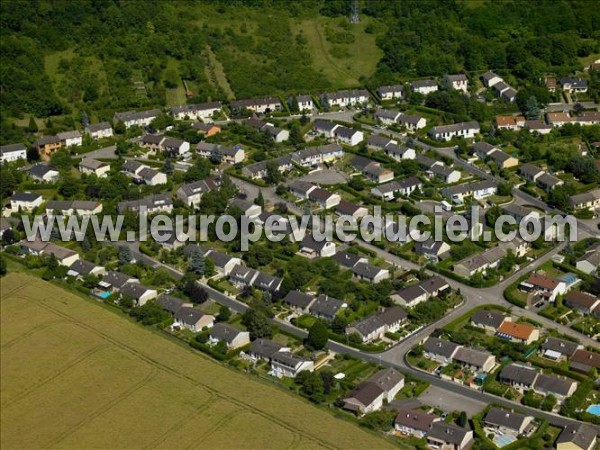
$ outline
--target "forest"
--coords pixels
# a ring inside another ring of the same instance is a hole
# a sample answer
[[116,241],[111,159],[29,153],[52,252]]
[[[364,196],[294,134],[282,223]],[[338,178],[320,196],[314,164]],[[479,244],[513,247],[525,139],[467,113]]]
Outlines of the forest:
[[[547,72],[561,76],[583,69],[582,59],[600,52],[600,10],[595,2],[583,0],[476,2],[453,0],[407,1],[360,0],[361,24],[349,24],[350,0],[313,0],[291,3],[284,0],[121,1],[113,0],[40,0],[25,2],[7,0],[0,3],[0,26],[2,51],[0,109],[3,120],[28,113],[40,117],[86,111],[97,114],[98,119],[110,118],[114,110],[271,94],[314,93],[358,85],[376,86],[426,76],[437,76],[464,71],[475,75],[492,68],[512,82],[538,84]],[[359,76],[351,72],[354,66],[377,52],[383,56]],[[361,53],[351,46],[370,37],[377,46]],[[311,39],[310,31],[315,31],[328,52],[320,52]],[[323,66],[334,65],[337,71],[323,71]],[[189,92],[184,96],[182,80],[186,81]]]

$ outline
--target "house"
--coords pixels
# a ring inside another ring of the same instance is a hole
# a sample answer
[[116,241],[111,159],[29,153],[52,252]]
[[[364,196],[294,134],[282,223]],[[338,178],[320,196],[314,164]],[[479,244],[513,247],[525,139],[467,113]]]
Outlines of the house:
[[556,187],[564,184],[564,182],[558,178],[554,176],[547,173],[543,173],[536,179],[536,184],[545,191],[549,193]]
[[335,255],[336,249],[336,244],[325,239],[319,242],[314,239],[312,235],[307,234],[303,239],[300,244],[300,254],[307,256],[311,258],[326,257],[330,257]]
[[174,316],[178,312],[180,308],[186,306],[185,302],[179,298],[166,294],[162,294],[157,298],[156,302],[160,307]]
[[552,76],[546,76],[545,79],[545,84],[548,91],[554,93],[556,90],[557,85],[557,81],[556,77]]
[[377,89],[377,93],[379,97],[382,101],[392,100],[396,99],[400,100],[405,97],[405,91],[403,85],[389,85],[385,86],[382,86]]
[[283,351],[288,352],[290,351],[290,349],[274,341],[264,338],[259,338],[252,342],[248,351],[248,354],[252,360],[256,361],[261,359],[265,359],[270,361],[275,353]]
[[368,214],[368,210],[365,206],[360,206],[344,200],[341,200],[339,204],[335,207],[335,211],[339,216],[344,217],[350,217],[356,219],[363,217]]
[[332,320],[341,309],[347,307],[347,304],[345,302],[323,294],[320,294],[313,303],[310,304],[308,311],[311,315],[328,320]]
[[414,160],[416,157],[416,153],[414,149],[401,145],[392,143],[384,148],[384,153],[388,156],[397,161],[406,160]]
[[519,342],[528,345],[539,339],[539,329],[533,327],[533,326],[523,323],[517,323],[510,321],[504,321],[497,330],[496,335],[502,338],[507,339],[513,342]]
[[557,398],[561,403],[564,399],[573,395],[577,388],[578,384],[576,381],[563,377],[541,373],[540,372],[533,385],[533,390],[537,393],[543,395],[552,395]]
[[206,179],[184,184],[176,191],[176,196],[188,206],[198,207],[204,194],[216,188],[220,184],[217,178],[208,178]]
[[205,158],[217,158],[222,162],[228,164],[237,164],[243,162],[245,158],[245,151],[239,146],[232,148],[219,146],[220,145],[203,142],[199,142],[196,146],[196,153]]
[[29,254],[37,256],[41,256],[48,243],[49,242],[44,242],[37,239],[30,241],[24,239],[19,242],[20,251],[24,254]]
[[444,184],[451,184],[460,181],[462,175],[460,171],[450,168],[446,166],[441,162],[437,162],[427,171],[427,175],[432,176],[444,182]]
[[480,141],[473,144],[472,148],[475,155],[477,155],[480,159],[484,159],[494,151],[500,149],[484,141]]
[[257,275],[252,284],[255,288],[272,294],[276,294],[280,289],[283,281],[281,278],[259,271]]
[[497,185],[495,181],[491,180],[484,180],[482,181],[464,184],[448,187],[441,190],[442,195],[459,204],[463,202],[466,197],[472,197],[478,200],[496,194],[497,192]]
[[315,105],[313,99],[311,95],[298,95],[297,97],[296,95],[296,100],[299,112],[300,111],[311,111],[315,109]]
[[524,128],[528,129],[531,133],[535,133],[540,135],[544,135],[548,134],[552,131],[553,127],[541,120],[526,120]]
[[308,371],[312,372],[314,369],[314,365],[313,361],[306,359],[288,351],[280,351],[273,354],[271,358],[271,374],[279,378],[286,377],[295,378],[301,371]]
[[588,88],[588,81],[581,78],[576,78],[564,77],[560,79],[560,83],[563,91],[568,92],[583,93],[587,92]]
[[583,111],[579,116],[575,118],[575,122],[583,126],[594,125],[600,124],[600,111]]
[[210,250],[203,256],[210,258],[213,263],[218,274],[223,276],[228,275],[233,269],[237,265],[241,265],[242,263],[240,259],[215,250]]
[[504,90],[501,94],[501,98],[505,101],[511,103],[515,102],[516,100],[517,94],[517,90],[512,87],[509,86],[508,89]]
[[139,280],[135,278],[117,271],[108,271],[102,278],[98,286],[115,291],[119,291],[126,285],[132,283],[139,283]]
[[374,196],[382,198],[384,200],[389,201],[395,199],[397,195],[408,196],[413,193],[417,189],[422,189],[422,182],[415,176],[410,177],[402,180],[395,180],[385,184],[372,188],[371,192]]
[[576,350],[570,360],[570,368],[575,371],[583,373],[588,374],[595,369],[596,371],[600,370],[600,353],[592,352],[584,349]]
[[578,349],[583,349],[583,345],[575,342],[549,336],[544,342],[541,347],[541,352],[544,357],[557,361],[559,361],[571,358]]
[[354,169],[360,172],[371,181],[379,184],[390,181],[395,177],[393,171],[382,168],[379,162],[357,155],[352,160],[350,164]]
[[366,90],[345,90],[343,91],[333,92],[322,94],[320,97],[320,101],[322,106],[327,109],[336,106],[341,108],[359,106],[368,103],[369,99],[369,92]]
[[167,175],[152,168],[148,167],[143,167],[138,173],[140,179],[146,184],[150,186],[155,186],[165,184],[167,183]]
[[221,132],[221,127],[212,123],[208,123],[196,122],[192,126],[198,133],[203,135],[205,139],[216,135]]
[[566,124],[574,121],[567,112],[547,112],[546,117],[547,123],[555,127],[560,127]]
[[283,302],[287,305],[293,310],[300,314],[307,313],[309,307],[315,299],[314,295],[306,294],[296,290],[292,290],[284,297]]
[[427,435],[431,429],[434,422],[442,420],[438,417],[420,410],[404,409],[400,409],[394,420],[394,426],[395,430],[403,434],[413,436],[420,439]]
[[454,75],[445,75],[444,79],[448,86],[449,86],[453,89],[461,91],[466,94],[468,91],[468,77],[464,74],[456,74]]
[[163,140],[160,145],[163,152],[164,152],[172,157],[178,157],[184,155],[190,151],[190,143],[186,141],[179,139],[166,136]]
[[56,136],[60,141],[63,147],[82,146],[82,136],[80,132],[75,130],[60,132]]
[[470,448],[473,442],[473,431],[462,427],[441,421],[437,421],[432,424],[431,429],[426,437],[428,446],[431,448],[443,450],[462,450]]
[[502,324],[506,321],[511,321],[512,319],[505,314],[498,311],[492,310],[487,310],[484,309],[476,311],[471,317],[470,320],[470,324],[475,327],[483,329],[487,331],[495,333]]
[[568,200],[568,203],[571,208],[575,210],[586,209],[593,209],[600,208],[600,187],[587,192],[571,196]]
[[506,251],[501,247],[494,247],[487,250],[482,253],[467,257],[454,264],[453,268],[453,272],[460,276],[467,278],[472,276],[477,273],[485,273],[487,269],[493,268],[497,267],[501,259],[506,255]]
[[378,267],[367,262],[358,262],[352,269],[355,278],[374,284],[378,283],[386,279],[389,279],[390,275],[389,270]]
[[535,272],[534,274],[530,275],[528,279],[520,285],[525,291],[534,291],[548,300],[546,301],[554,302],[557,296],[565,293],[567,288],[566,284],[562,281],[555,279],[549,278]]
[[56,136],[44,136],[37,140],[33,143],[33,147],[37,150],[42,160],[49,160],[51,155],[62,148],[63,144],[60,139]]
[[138,283],[126,283],[119,291],[122,296],[126,296],[134,299],[136,306],[142,306],[148,301],[157,298],[158,294],[156,290],[145,286]]
[[182,306],[175,313],[173,326],[175,326],[187,329],[195,333],[197,333],[207,328],[213,328],[215,317],[192,307]]
[[250,339],[249,332],[240,330],[226,323],[217,323],[210,329],[209,341],[212,345],[218,342],[225,342],[229,350],[233,350],[244,346],[250,344]]
[[302,199],[307,199],[309,196],[309,194],[318,187],[308,182],[296,179],[288,185],[290,192]]
[[406,307],[413,307],[420,303],[429,299],[432,297],[436,297],[442,292],[449,288],[448,284],[442,277],[435,276],[418,283],[401,289],[391,295],[391,299],[396,303]]
[[66,275],[77,277],[76,278],[80,279],[88,275],[101,276],[106,275],[106,269],[91,262],[82,259],[78,259],[69,266],[69,270]]
[[450,245],[442,241],[436,241],[432,236],[430,238],[422,242],[415,241],[414,250],[418,255],[422,255],[433,263],[437,263],[450,257],[450,252],[451,248]]
[[80,162],[78,166],[79,170],[82,174],[91,175],[95,175],[99,178],[106,178],[110,169],[110,164],[102,162],[89,158],[83,158]]
[[259,132],[263,133],[267,133],[274,141],[278,143],[286,141],[289,139],[289,131],[277,127],[271,123],[261,120],[257,118],[250,118],[245,121],[244,124],[249,127],[254,129]]
[[538,373],[536,369],[529,366],[520,365],[515,363],[511,363],[505,366],[504,366],[499,375],[499,381],[502,383],[508,384],[521,391],[531,389],[538,375]]
[[556,446],[557,450],[594,450],[597,445],[597,431],[593,426],[581,423],[569,424],[563,430],[556,441]]
[[598,269],[600,265],[600,246],[594,246],[585,252],[582,256],[577,259],[576,264],[576,268],[581,271],[587,274],[592,274],[597,273]]
[[374,384],[381,388],[385,392],[384,399],[385,401],[390,402],[395,398],[399,391],[403,388],[405,383],[404,376],[393,368],[389,368],[387,369],[383,369],[374,374],[368,381],[369,382]]
[[361,415],[379,410],[383,405],[383,401],[385,393],[380,387],[372,383],[367,382],[360,385],[351,392],[348,397],[343,399],[343,409],[354,412],[358,415]]
[[[402,113],[396,111],[383,109],[379,109],[375,111],[374,116],[375,119],[385,125],[390,125],[396,123],[397,119]],[[379,135],[372,135],[372,137],[376,137]]]
[[351,324],[346,327],[346,334],[349,335],[355,334],[359,336],[363,343],[370,342],[377,339],[381,339],[387,332],[395,332],[399,330],[401,325],[407,319],[408,315],[404,310],[398,307],[390,307],[379,313],[367,317]]
[[490,353],[469,348],[460,347],[455,354],[453,360],[464,368],[476,373],[482,373],[480,372],[488,373],[492,371],[496,365],[496,358]]
[[91,124],[87,129],[88,134],[94,139],[96,140],[113,137],[113,128],[109,122],[99,122],[101,123]]
[[254,281],[258,275],[258,271],[247,267],[243,265],[235,265],[229,274],[229,281],[235,286],[239,288],[245,288],[251,286]]
[[462,138],[467,139],[474,138],[480,131],[479,123],[474,121],[470,122],[464,122],[448,125],[433,127],[428,133],[433,139],[438,140],[450,141],[454,138]]
[[266,179],[269,175],[269,163],[273,162],[278,171],[283,174],[283,173],[291,171],[294,167],[292,163],[292,156],[286,155],[275,159],[276,160],[262,161],[246,166],[242,168],[242,173],[246,176],[252,179]]
[[80,216],[99,214],[102,210],[102,203],[93,201],[76,201],[49,201],[46,206],[46,214],[51,217],[58,210],[58,215],[69,216],[74,214]]
[[233,208],[238,208],[242,215],[243,215],[249,218],[258,217],[262,212],[262,207],[249,201],[238,198],[234,198],[229,205],[230,211],[232,207]]
[[26,146],[22,143],[18,143],[16,144],[12,144],[4,145],[0,146],[0,163],[2,164],[6,162],[14,162],[20,160],[27,160],[27,150]]
[[409,83],[410,87],[413,92],[422,94],[427,95],[438,90],[438,86],[436,81],[429,79],[424,80],[417,80]]
[[170,110],[171,115],[177,120],[192,119],[198,119],[205,120],[210,119],[217,113],[221,111],[222,107],[221,102],[215,101],[216,102],[211,102],[196,104],[186,104],[172,107]]
[[146,127],[150,125],[153,120],[161,114],[161,111],[157,109],[142,111],[133,111],[121,112],[115,113],[113,119],[113,123],[120,122],[124,124],[127,129],[133,126]]
[[339,142],[343,143],[350,146],[355,146],[364,140],[364,135],[362,131],[357,130],[340,125],[334,128],[333,133],[333,138]]
[[523,116],[496,116],[495,119],[496,128],[500,130],[518,130],[522,128],[525,124],[525,120]]
[[173,209],[173,203],[170,194],[158,194],[154,195],[150,195],[138,200],[124,201],[117,203],[117,211],[121,214],[128,210],[137,213],[143,212],[144,211],[149,214],[154,214],[160,212],[170,213]]
[[536,182],[539,177],[545,172],[538,167],[530,164],[525,164],[520,167],[519,172],[521,176],[527,180],[532,182]]
[[49,183],[57,181],[59,177],[59,172],[53,168],[43,164],[35,164],[29,169],[29,173],[31,177],[35,180],[39,182],[47,182]]
[[410,131],[416,131],[423,128],[427,126],[427,121],[424,117],[413,115],[402,114],[395,120],[399,125],[404,127]]
[[350,268],[354,267],[357,263],[362,262],[368,262],[368,259],[360,256],[356,254],[345,252],[339,252],[333,256],[333,259],[341,266],[346,268]]
[[585,314],[591,314],[600,304],[600,298],[593,295],[585,292],[572,290],[566,294],[562,302],[567,306],[577,310]]
[[532,423],[534,421],[534,417],[521,414],[496,407],[492,407],[487,413],[483,421],[486,427],[499,431],[503,434],[512,433],[519,435],[524,433]]
[[317,204],[324,209],[329,209],[339,204],[341,200],[340,195],[333,193],[317,187],[317,188],[311,190],[308,195],[308,199]]
[[25,239],[19,242],[19,244],[22,252],[39,256],[43,254],[52,255],[54,256],[59,264],[64,266],[69,267],[76,261],[79,259],[78,253],[70,249],[62,247],[50,242],[44,242],[39,240],[29,241]]
[[520,160],[508,154],[501,150],[496,149],[490,153],[487,157],[487,159],[494,162],[500,169],[504,169],[518,166]]
[[484,73],[481,78],[485,86],[489,88],[493,87],[496,84],[503,82],[503,79],[498,75],[490,71],[489,71],[485,73]]
[[437,362],[441,364],[448,364],[453,360],[457,352],[461,348],[461,346],[450,341],[432,337],[428,337],[423,346],[424,356],[429,359]]
[[503,207],[503,212],[506,214],[511,216],[518,222],[526,221],[534,219],[540,219],[540,214],[536,211],[526,207],[519,205],[513,202]]
[[19,212],[20,211],[31,211],[38,207],[42,204],[43,200],[42,196],[38,194],[28,192],[20,193],[14,193],[11,197],[10,201],[11,207],[11,211]]
[[235,112],[241,112],[244,110],[248,110],[260,114],[265,114],[282,110],[283,106],[278,98],[273,96],[269,96],[265,97],[242,100],[237,100],[230,102],[230,108]]

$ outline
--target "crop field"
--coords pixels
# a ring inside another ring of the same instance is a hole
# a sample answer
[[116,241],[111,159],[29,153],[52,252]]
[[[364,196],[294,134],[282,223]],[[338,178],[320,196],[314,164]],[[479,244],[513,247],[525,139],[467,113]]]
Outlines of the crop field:
[[11,273],[0,281],[1,359],[1,447],[5,449],[53,447],[64,448],[295,448],[385,448],[391,444],[284,391],[226,368],[189,349],[185,348],[56,286],[24,273]]

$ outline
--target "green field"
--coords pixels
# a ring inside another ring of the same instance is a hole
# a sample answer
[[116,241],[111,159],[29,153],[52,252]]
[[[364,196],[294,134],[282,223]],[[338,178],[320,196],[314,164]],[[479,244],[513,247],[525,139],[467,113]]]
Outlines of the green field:
[[182,347],[103,308],[39,279],[23,273],[12,273],[1,280],[1,417],[2,429],[0,446],[5,449],[53,447],[68,448],[328,448],[387,448],[391,444],[325,412],[284,391],[228,369],[187,348]]

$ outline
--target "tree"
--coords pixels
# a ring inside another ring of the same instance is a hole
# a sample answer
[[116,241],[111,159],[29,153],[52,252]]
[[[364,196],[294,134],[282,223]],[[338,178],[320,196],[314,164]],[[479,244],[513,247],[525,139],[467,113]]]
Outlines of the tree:
[[530,96],[526,101],[525,110],[525,117],[532,120],[539,119],[541,112],[537,100],[534,96]]
[[210,257],[206,257],[205,259],[204,276],[209,277],[215,274],[215,267],[214,263]]
[[217,320],[220,322],[226,322],[231,317],[231,313],[229,308],[228,307],[224,305],[220,307],[219,312],[217,316]]
[[89,118],[88,114],[84,111],[83,113],[82,111],[81,123],[84,128],[86,128],[90,126]]
[[265,202],[262,191],[260,189],[257,197],[254,201],[254,203],[262,208],[264,208],[265,204]]
[[347,321],[344,317],[340,315],[336,315],[332,321],[331,324],[331,328],[334,333],[339,334],[344,334],[347,325]]
[[144,305],[132,308],[129,314],[131,317],[145,325],[153,325],[165,322],[170,319],[170,314],[166,311],[154,300],[150,300],[144,304]]
[[250,338],[253,340],[259,338],[270,338],[272,335],[272,331],[269,320],[264,312],[255,307],[251,307],[243,314],[241,323],[246,327],[250,334]]
[[280,171],[278,166],[275,160],[269,160],[266,164],[266,169],[267,175],[266,173],[265,181],[270,184],[276,184],[280,183],[283,179],[283,175]]
[[38,126],[33,116],[34,115],[30,116],[29,123],[27,129],[27,131],[31,133],[36,133],[38,130]]
[[7,272],[7,264],[4,256],[2,255],[0,255],[0,277],[5,275]]
[[468,419],[467,415],[465,411],[461,411],[459,415],[456,420],[457,425],[461,426],[459,427],[464,427],[467,425]]
[[119,248],[119,263],[120,265],[124,265],[131,262],[133,259],[132,251],[131,250],[128,246],[124,245],[120,245]]
[[317,320],[312,326],[309,331],[307,342],[309,346],[316,350],[324,349],[328,341],[328,331],[327,327],[323,321]]
[[291,144],[296,146],[301,144],[305,142],[304,141],[299,125],[293,125],[290,129],[289,137],[289,141]]
[[185,295],[189,297],[193,304],[202,304],[208,300],[208,292],[198,283],[193,278],[189,278],[184,281],[182,291]]
[[173,172],[173,167],[171,161],[171,160],[168,156],[166,159],[165,157],[165,162],[163,168],[163,172],[168,175],[172,174]]
[[512,191],[512,184],[508,182],[503,182],[498,184],[498,195],[503,196],[507,196],[511,195]]
[[201,276],[204,275],[206,267],[206,262],[204,256],[199,248],[194,248],[194,249],[190,258],[190,263],[188,267],[188,271],[196,274]]
[[312,401],[316,403],[321,403],[324,399],[324,384],[322,378],[318,372],[302,371],[296,376],[295,382],[301,386],[301,392],[305,395]]

